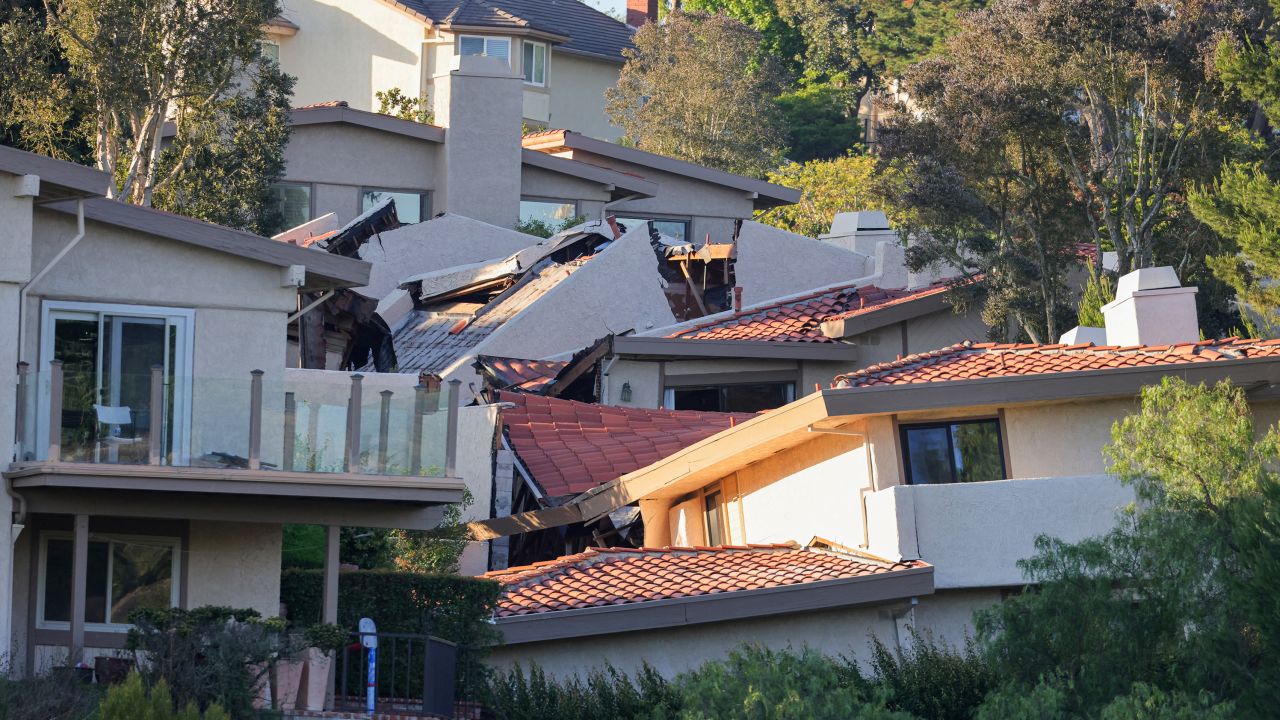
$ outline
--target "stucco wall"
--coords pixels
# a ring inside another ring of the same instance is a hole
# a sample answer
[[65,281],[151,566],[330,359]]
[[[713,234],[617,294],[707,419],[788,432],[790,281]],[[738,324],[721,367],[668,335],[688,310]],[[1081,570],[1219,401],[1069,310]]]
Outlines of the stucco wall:
[[1067,474],[1096,474],[1105,472],[1106,466],[1102,451],[1111,439],[1111,427],[1117,421],[1139,408],[1137,401],[1118,400],[1114,401],[1069,403],[1032,407],[1011,407],[1004,412],[1011,477],[1022,478],[1046,477]]
[[419,95],[422,88],[422,56],[423,24],[405,12],[376,0],[283,0],[280,14],[301,27],[295,36],[279,39],[281,69],[297,78],[292,103],[297,106],[333,100],[345,100],[359,110],[377,110],[376,91],[399,88],[412,97]]
[[495,648],[487,660],[491,666],[499,668],[537,664],[549,675],[562,678],[599,670],[606,659],[616,668],[633,675],[645,661],[666,678],[711,661],[724,659],[731,650],[751,642],[775,649],[808,647],[834,657],[843,655],[855,659],[866,667],[870,660],[870,640],[874,635],[891,648],[899,647],[898,642],[910,642],[909,635],[899,630],[890,611],[908,612],[902,631],[912,625],[958,647],[963,645],[966,631],[972,636],[971,614],[975,609],[999,601],[998,591],[940,593],[922,597],[913,611],[906,602],[688,626]]
[[573,130],[589,136],[611,141],[621,136],[621,131],[610,123],[604,111],[604,91],[616,84],[622,65],[569,54],[552,49],[548,63],[547,88],[549,92],[550,110],[549,126]]
[[[498,406],[492,404],[459,408],[457,472],[472,496],[472,504],[462,512],[465,520],[489,519],[493,498],[495,427],[498,417]],[[470,542],[459,561],[459,572],[463,575],[476,575],[488,571],[488,542]]]
[[216,605],[255,609],[265,617],[279,616],[280,580],[282,538],[281,524],[270,524],[193,521],[190,525],[187,559],[188,565],[187,607]]
[[[528,165],[521,165],[521,195],[560,200],[572,200],[578,202],[578,212],[585,216],[585,212],[610,200],[610,193],[599,183]],[[590,215],[587,219],[599,219]]]
[[738,258],[735,265],[737,285],[743,288],[743,305],[748,306],[826,286],[848,283],[872,274],[875,267],[868,257],[833,245],[758,223],[744,222],[738,238]]

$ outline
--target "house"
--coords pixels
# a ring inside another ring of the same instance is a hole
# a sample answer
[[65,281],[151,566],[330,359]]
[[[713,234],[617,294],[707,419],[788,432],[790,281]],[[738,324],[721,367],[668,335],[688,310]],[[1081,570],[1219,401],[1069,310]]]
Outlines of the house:
[[520,119],[536,126],[563,126],[612,141],[621,135],[605,115],[605,90],[616,83],[624,61],[623,52],[632,47],[632,28],[577,0],[289,0],[282,5],[282,15],[264,27],[264,54],[277,60],[284,71],[298,78],[293,95],[301,106],[345,97],[356,110],[378,110],[377,93],[397,89],[411,99],[423,98],[430,109],[441,92],[438,81],[461,57],[486,56],[501,62],[520,82],[504,90],[520,110]]
[[266,616],[279,615],[282,524],[323,524],[327,529],[325,618],[336,619],[338,530],[341,525],[433,529],[447,504],[463,499],[457,429],[470,427],[448,400],[417,386],[418,377],[393,374],[370,376],[286,369],[286,327],[299,317],[299,296],[367,285],[368,263],[103,198],[110,179],[96,170],[0,146],[0,408],[0,434],[7,449],[0,461],[6,493],[0,494],[0,650],[17,673],[33,673],[111,653],[123,647],[132,609],[216,605],[253,608]]
[[[732,560],[702,548],[796,543],[881,559],[886,564],[923,561],[931,570],[931,586],[897,598],[882,612],[838,616],[805,599],[805,581],[766,600],[739,595],[758,614],[719,614],[665,590],[668,579],[610,568],[600,555],[570,558],[500,576],[512,604],[495,625],[513,632],[493,661],[499,665],[535,661],[559,676],[596,668],[605,646],[611,661],[625,671],[647,660],[666,675],[721,655],[725,647],[749,636],[777,646],[805,644],[864,657],[867,635],[883,637],[899,622],[958,644],[970,630],[971,612],[1025,586],[1017,561],[1033,554],[1035,538],[1043,534],[1073,541],[1107,532],[1134,494],[1108,473],[1103,454],[1113,423],[1135,410],[1140,389],[1173,374],[1192,382],[1227,381],[1244,388],[1264,427],[1280,416],[1280,340],[1199,340],[1193,289],[1180,286],[1170,268],[1154,268],[1121,278],[1117,299],[1105,307],[1107,345],[961,343],[841,373],[827,388],[740,423],[554,507],[476,524],[476,531],[500,535],[593,520],[626,507],[637,507],[643,521],[643,543],[657,556],[707,553],[694,583],[724,602],[743,590]],[[526,589],[576,588],[582,603],[527,602]],[[757,620],[768,608],[794,608],[807,614],[804,620]],[[596,593],[607,577],[618,589]]]

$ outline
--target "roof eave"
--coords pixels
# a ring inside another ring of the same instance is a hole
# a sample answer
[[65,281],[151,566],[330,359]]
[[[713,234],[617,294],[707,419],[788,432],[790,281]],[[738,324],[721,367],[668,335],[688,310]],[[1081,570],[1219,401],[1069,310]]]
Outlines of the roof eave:
[[820,326],[824,335],[833,339],[841,339],[862,334],[904,321],[914,319],[950,308],[946,292],[938,292],[891,304],[879,309],[874,308],[865,313],[841,319],[824,321]]
[[391,133],[435,143],[443,143],[445,139],[445,132],[444,128],[382,114],[362,111],[346,107],[320,107],[316,108],[299,108],[291,111],[289,124],[294,127],[317,124],[343,123]]
[[555,53],[560,53],[573,55],[589,59],[601,61],[620,66],[625,64],[626,58],[620,54],[604,54],[562,46],[555,48]]
[[[56,159],[6,146],[0,145],[0,171],[16,175],[37,175],[40,179],[40,201],[50,201],[80,197],[104,197],[111,186],[111,178],[109,174],[90,167]],[[55,189],[53,193],[46,192],[47,188]]]
[[533,150],[522,148],[522,163],[545,170],[601,184],[607,186],[615,199],[638,195],[647,199],[657,195],[658,185],[638,177]]
[[641,359],[692,358],[734,359],[739,358],[851,362],[857,360],[858,346],[837,342],[794,342],[757,340],[753,341],[654,337],[642,336],[615,336],[612,341],[613,354]]
[[749,590],[744,590],[619,605],[587,608],[499,618],[494,623],[507,646],[582,637],[651,630],[716,622],[817,611],[836,608],[874,605],[906,600],[934,593],[933,566],[915,567],[864,576]]
[[564,43],[570,40],[568,36],[537,28],[524,26],[490,25],[472,25],[464,24],[444,23],[436,25],[439,29],[456,34],[463,33],[470,33],[486,35],[491,34],[534,38],[556,44]]

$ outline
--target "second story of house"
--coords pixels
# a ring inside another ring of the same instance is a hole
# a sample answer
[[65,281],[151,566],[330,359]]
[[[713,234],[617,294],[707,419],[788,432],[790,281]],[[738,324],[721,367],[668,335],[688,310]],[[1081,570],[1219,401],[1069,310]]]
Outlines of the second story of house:
[[277,58],[284,71],[298,78],[293,97],[299,106],[343,98],[358,110],[378,110],[377,93],[397,89],[410,98],[423,98],[431,108],[440,75],[448,73],[460,56],[488,56],[502,62],[523,81],[507,90],[519,104],[524,121],[536,127],[568,127],[591,136],[612,140],[622,134],[606,117],[604,91],[616,83],[624,61],[623,52],[632,47],[632,27],[576,0],[284,0],[280,17],[265,27],[264,54]]

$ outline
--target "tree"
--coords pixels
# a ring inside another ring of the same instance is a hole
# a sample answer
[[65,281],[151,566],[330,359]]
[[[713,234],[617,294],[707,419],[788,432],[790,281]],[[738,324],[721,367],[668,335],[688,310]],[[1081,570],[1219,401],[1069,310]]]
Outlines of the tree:
[[376,91],[375,96],[379,103],[378,113],[384,114],[425,124],[432,124],[435,119],[425,97],[412,97],[406,94],[397,86],[386,91]]
[[[261,26],[280,12],[275,0],[215,0],[199,3],[175,3],[164,0],[47,0],[37,12],[15,13],[5,23],[3,53],[8,75],[21,80],[5,90],[2,124],[18,128],[33,148],[67,157],[79,141],[87,142],[95,166],[114,177],[110,197],[147,206],[161,192],[168,207],[259,230],[270,224],[264,188],[281,173],[291,82],[274,63],[260,59]],[[166,123],[172,123],[173,144],[166,150]],[[221,199],[241,207],[218,207]],[[256,179],[244,179],[245,173],[261,173]],[[228,178],[239,185],[226,188]]]
[[461,503],[448,505],[445,509],[441,523],[432,531],[418,531],[392,530],[390,537],[395,566],[400,570],[429,574],[457,573],[459,560],[470,539],[467,523],[463,518],[463,511],[474,501],[471,493],[466,490]]
[[1236,710],[1218,716],[1267,717],[1278,699],[1280,618],[1280,482],[1273,468],[1280,457],[1280,435],[1274,427],[1258,432],[1243,391],[1225,382],[1210,388],[1167,377],[1160,385],[1143,388],[1141,411],[1115,424],[1107,452],[1113,473],[1135,489],[1140,502],[1121,515],[1119,527],[1103,537],[1072,544],[1043,537],[1037,540],[1038,553],[1021,565],[1036,588],[979,614],[979,636],[1000,675],[1024,691],[1048,680],[1070,688],[1066,702],[1073,715],[1094,716],[1120,696],[1131,695],[1101,716],[1125,718],[1124,708],[1137,704],[1188,708],[1176,717],[1194,717],[1192,706],[1230,702]]
[[672,12],[664,23],[647,23],[635,33],[635,49],[626,51],[627,60],[616,86],[606,91],[607,113],[639,149],[757,178],[779,163],[785,144],[785,134],[775,100],[782,87],[782,77],[772,59],[759,55],[760,33],[727,16]]
[[892,224],[901,224],[906,218],[889,199],[889,195],[900,193],[905,176],[899,166],[878,163],[874,156],[850,154],[830,160],[812,160],[803,164],[791,163],[769,173],[769,181],[801,190],[802,195],[798,204],[778,207],[758,216],[760,222],[809,237],[815,237],[828,231],[835,213],[875,209],[885,211]]

